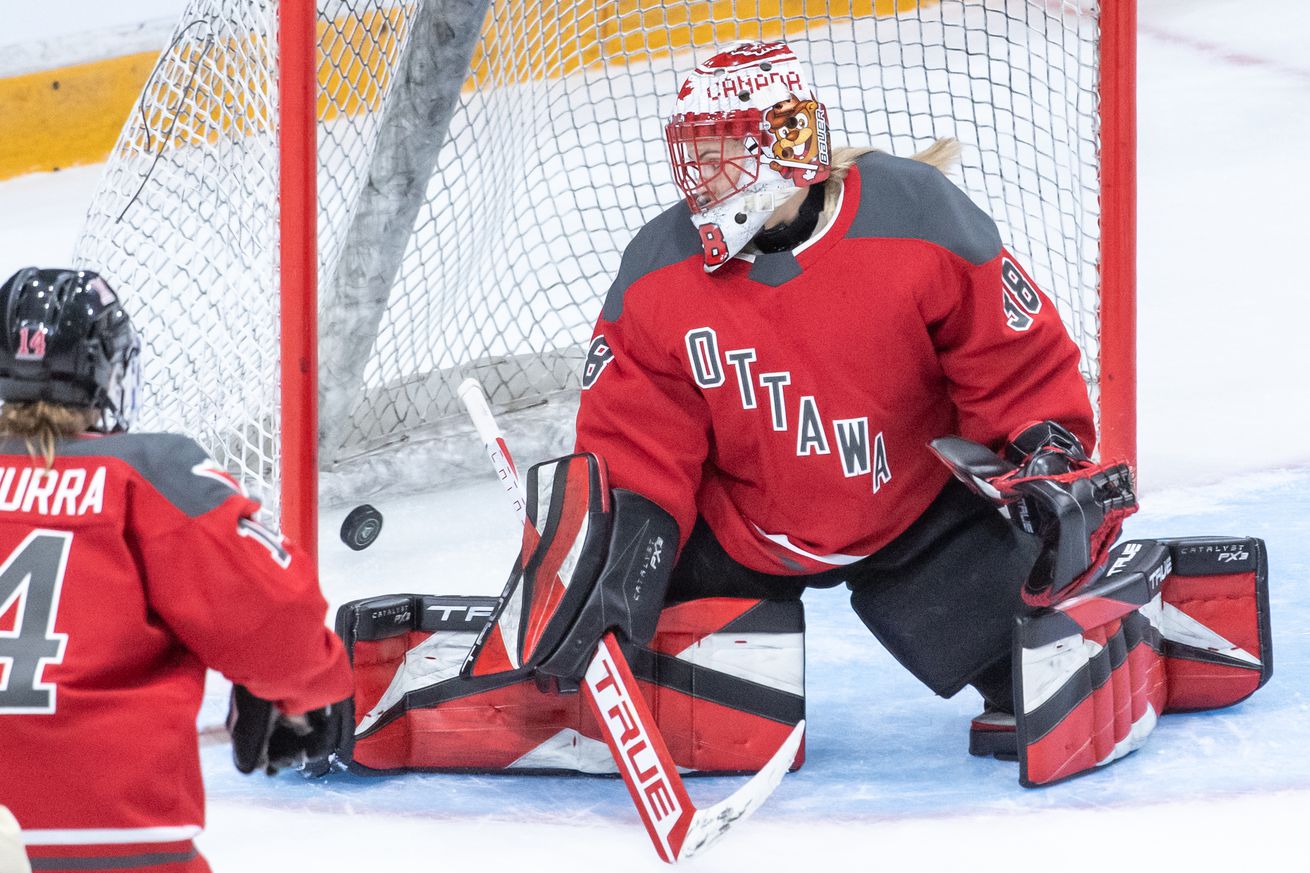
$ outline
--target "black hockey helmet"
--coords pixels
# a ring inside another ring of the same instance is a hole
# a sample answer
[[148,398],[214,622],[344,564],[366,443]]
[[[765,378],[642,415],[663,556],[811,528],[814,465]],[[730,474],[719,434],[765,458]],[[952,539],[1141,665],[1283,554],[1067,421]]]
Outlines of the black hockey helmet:
[[106,432],[128,430],[137,415],[140,340],[116,294],[98,273],[68,269],[41,269],[33,267],[20,270],[0,287],[0,402],[44,401],[95,409],[102,414],[98,429]]

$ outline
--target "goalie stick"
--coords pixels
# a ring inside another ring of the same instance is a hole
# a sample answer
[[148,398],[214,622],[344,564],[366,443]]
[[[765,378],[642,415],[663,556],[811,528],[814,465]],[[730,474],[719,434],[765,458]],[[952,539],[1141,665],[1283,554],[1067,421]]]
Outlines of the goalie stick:
[[[691,800],[613,631],[604,634],[589,664],[581,686],[660,860],[674,864],[706,849],[725,834],[732,825],[750,815],[776,788],[796,757],[806,722],[800,721],[765,766],[728,798],[706,809],[698,809]],[[522,524],[530,524],[520,480],[507,446],[477,379],[464,380],[457,392],[477,430]]]

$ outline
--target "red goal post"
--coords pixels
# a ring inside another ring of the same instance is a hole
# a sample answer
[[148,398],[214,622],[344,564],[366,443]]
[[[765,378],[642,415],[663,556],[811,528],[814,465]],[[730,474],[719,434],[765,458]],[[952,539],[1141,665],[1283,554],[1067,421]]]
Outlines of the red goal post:
[[961,139],[965,158],[954,179],[997,220],[1008,243],[1054,300],[1083,353],[1083,372],[1098,409],[1102,457],[1135,457],[1135,0],[566,0],[555,5],[523,0],[191,0],[112,155],[77,248],[77,261],[103,270],[124,293],[147,338],[145,427],[185,430],[259,491],[288,534],[314,551],[319,501],[358,502],[386,486],[415,491],[481,469],[477,443],[465,430],[454,389],[469,375],[478,376],[525,460],[567,448],[581,355],[622,249],[641,224],[676,199],[659,132],[682,74],[719,45],[742,38],[785,38],[797,45],[832,111],[833,141],[909,154],[941,135]]
[[[281,0],[278,17],[280,118],[279,198],[282,205],[279,280],[281,291],[280,321],[282,338],[280,373],[284,423],[281,440],[280,524],[286,534],[316,560],[318,525],[318,360],[317,159],[317,14],[315,0]],[[312,426],[286,426],[285,422],[302,422]]]
[[1101,115],[1100,136],[1101,179],[1100,272],[1101,327],[1099,397],[1101,458],[1120,459],[1137,464],[1136,311],[1136,144],[1136,53],[1137,27],[1136,0],[1102,0],[1099,90]]

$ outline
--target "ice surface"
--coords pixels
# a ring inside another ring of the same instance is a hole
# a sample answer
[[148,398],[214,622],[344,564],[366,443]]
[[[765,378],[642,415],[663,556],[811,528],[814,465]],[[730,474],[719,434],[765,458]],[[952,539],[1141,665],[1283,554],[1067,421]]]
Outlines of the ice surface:
[[[1147,746],[1107,770],[1036,792],[1018,786],[1016,765],[966,756],[966,724],[978,706],[969,692],[944,702],[923,689],[882,651],[850,612],[840,590],[815,591],[806,596],[809,737],[806,762],[733,837],[694,863],[703,870],[792,870],[801,865],[837,860],[861,869],[913,864],[916,870],[1010,870],[1018,852],[1061,858],[1075,847],[1105,843],[1102,828],[1118,828],[1115,850],[1142,864],[1177,863],[1176,869],[1221,870],[1242,859],[1278,870],[1304,870],[1284,855],[1303,844],[1302,826],[1310,808],[1310,598],[1310,471],[1303,469],[1234,477],[1212,485],[1163,490],[1130,523],[1127,536],[1229,533],[1265,537],[1270,547],[1275,668],[1273,681],[1250,700],[1222,712],[1165,716]],[[292,773],[264,781],[240,777],[230,768],[225,747],[204,751],[212,819],[204,849],[227,869],[245,870],[264,852],[293,850],[330,860],[334,872],[371,859],[449,864],[475,863],[492,844],[499,864],[533,863],[546,870],[592,870],[610,862],[625,870],[658,869],[620,782],[614,779],[424,775],[377,779],[343,776],[308,784]],[[331,538],[343,512],[323,519],[325,587],[334,604],[362,594],[404,591],[494,593],[501,587],[501,560],[516,548],[513,517],[493,481],[456,489],[439,498],[410,498],[381,504],[388,524],[374,549],[351,553]],[[689,782],[693,796],[705,804],[727,795],[740,780],[704,777]],[[207,716],[218,717],[222,700],[212,699]]]
[[[1129,536],[1225,534],[1262,536],[1269,542],[1275,672],[1267,688],[1225,712],[1165,717],[1146,747],[1104,771],[1038,791],[1019,788],[1014,765],[965,755],[967,720],[978,708],[970,694],[937,700],[894,664],[851,614],[839,590],[808,595],[808,761],[750,822],[694,864],[701,870],[796,870],[836,863],[853,870],[1012,870],[1019,866],[1122,863],[1146,869],[1306,871],[1306,824],[1310,818],[1310,345],[1306,340],[1310,279],[1301,262],[1309,234],[1310,176],[1299,163],[1310,134],[1310,8],[1300,3],[1140,0],[1139,461],[1145,506],[1127,527]],[[661,869],[619,783],[612,779],[416,775],[381,779],[342,777],[308,783],[291,773],[271,779],[239,777],[231,767],[225,746],[203,750],[211,822],[200,844],[217,871],[263,871],[290,864],[329,873],[405,865],[412,869],[462,869],[490,863],[507,870]],[[333,607],[354,597],[396,592],[497,593],[517,546],[515,523],[495,481],[377,503],[387,520],[377,544],[365,552],[349,552],[335,536],[346,507],[322,519],[324,587]],[[67,260],[97,171],[85,169],[0,183],[0,271]],[[738,779],[697,779],[688,788],[705,803],[727,796]],[[200,720],[212,724],[222,712],[223,684],[215,680]]]

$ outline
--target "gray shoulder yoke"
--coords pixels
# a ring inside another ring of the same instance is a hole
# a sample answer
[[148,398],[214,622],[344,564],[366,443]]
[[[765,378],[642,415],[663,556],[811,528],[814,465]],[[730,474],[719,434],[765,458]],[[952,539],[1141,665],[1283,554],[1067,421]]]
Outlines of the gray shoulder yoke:
[[170,502],[189,517],[197,517],[216,508],[236,492],[233,485],[226,480],[208,454],[191,438],[179,434],[157,433],[117,434],[100,438],[67,440],[60,443],[56,452],[62,456],[95,457],[111,457],[121,460],[133,468]]
[[847,234],[847,238],[883,238],[920,239],[937,245],[974,264],[987,263],[1000,253],[1002,242],[994,221],[940,171],[928,164],[879,152],[870,152],[857,159],[861,190],[858,211]]
[[698,232],[690,217],[690,209],[684,200],[666,210],[639,230],[624,252],[618,273],[607,293],[601,316],[605,321],[615,321],[620,317],[628,288],[643,276],[701,253],[702,249]]

